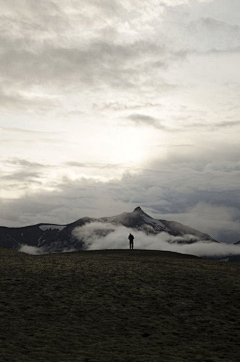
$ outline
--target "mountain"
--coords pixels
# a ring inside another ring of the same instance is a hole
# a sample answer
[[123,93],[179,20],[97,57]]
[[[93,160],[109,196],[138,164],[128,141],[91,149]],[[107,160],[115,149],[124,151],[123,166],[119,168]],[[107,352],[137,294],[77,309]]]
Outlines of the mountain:
[[[165,232],[173,236],[180,237],[182,238],[176,242],[180,243],[191,243],[196,242],[196,239],[212,241],[215,241],[209,234],[203,233],[188,226],[179,223],[174,221],[160,220],[155,219],[150,216],[143,211],[140,207],[136,207],[132,213],[124,213],[116,216],[103,218],[101,220],[115,224],[118,224],[145,232],[147,234],[151,234],[155,235],[161,232]],[[185,235],[189,235],[194,236],[191,238],[182,239]]]
[[[185,244],[193,243],[200,240],[209,241],[215,241],[210,235],[206,234],[182,224],[172,221],[154,219],[143,211],[140,207],[136,207],[132,213],[124,213],[110,217],[94,218],[84,217],[72,223],[64,225],[52,224],[48,223],[44,224],[43,223],[30,226],[14,228],[6,227],[0,227],[0,247],[19,250],[24,246],[28,246],[38,248],[42,251],[47,252],[59,252],[71,250],[84,250],[84,241],[76,237],[73,231],[76,227],[81,227],[84,225],[96,222],[112,225],[122,225],[128,228],[141,231],[149,235],[157,235],[163,232],[169,234],[169,242]],[[99,231],[104,236],[112,231],[107,228]]]

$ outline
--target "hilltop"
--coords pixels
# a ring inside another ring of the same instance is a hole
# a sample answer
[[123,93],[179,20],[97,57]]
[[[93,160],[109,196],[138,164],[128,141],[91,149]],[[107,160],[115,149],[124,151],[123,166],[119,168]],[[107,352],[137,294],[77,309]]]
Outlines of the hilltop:
[[107,250],[54,254],[32,256],[0,248],[0,346],[0,360],[6,362],[113,362],[153,362],[181,362],[190,361],[235,362],[239,361],[240,344],[239,339],[240,321],[240,281],[239,264],[203,260],[195,257],[168,252],[135,250]]

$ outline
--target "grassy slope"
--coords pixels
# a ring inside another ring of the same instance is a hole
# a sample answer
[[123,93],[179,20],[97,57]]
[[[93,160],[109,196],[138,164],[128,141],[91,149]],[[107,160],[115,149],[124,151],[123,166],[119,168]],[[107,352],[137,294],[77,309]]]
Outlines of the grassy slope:
[[171,253],[139,251],[111,251],[85,252],[39,256],[30,256],[0,249],[0,361],[5,362],[40,362],[65,362],[90,361],[133,362],[223,361],[227,362],[239,361],[240,343],[240,265],[208,261],[192,258],[181,257]]

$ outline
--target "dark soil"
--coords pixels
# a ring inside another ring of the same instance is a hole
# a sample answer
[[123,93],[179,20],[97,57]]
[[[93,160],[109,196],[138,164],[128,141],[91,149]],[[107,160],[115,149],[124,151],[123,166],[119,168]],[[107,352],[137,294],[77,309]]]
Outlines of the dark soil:
[[202,260],[166,252],[120,250],[55,254],[40,256],[30,256],[7,250],[1,248],[0,253],[0,362],[99,362],[181,362],[185,361],[214,362],[240,362],[240,264]]

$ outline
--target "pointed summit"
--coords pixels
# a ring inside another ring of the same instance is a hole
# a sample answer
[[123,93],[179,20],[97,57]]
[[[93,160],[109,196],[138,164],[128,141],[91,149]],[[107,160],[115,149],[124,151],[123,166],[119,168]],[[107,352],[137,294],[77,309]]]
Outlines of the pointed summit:
[[136,207],[132,213],[132,214],[136,216],[136,215],[140,217],[147,217],[151,218],[149,215],[144,212],[140,206]]
[[133,212],[142,213],[143,213],[143,211],[140,206],[139,206],[135,208]]
[[143,212],[140,206],[136,207],[133,211],[134,213],[134,211],[138,211],[139,213],[139,211]]

